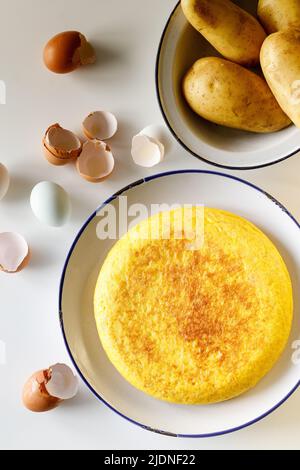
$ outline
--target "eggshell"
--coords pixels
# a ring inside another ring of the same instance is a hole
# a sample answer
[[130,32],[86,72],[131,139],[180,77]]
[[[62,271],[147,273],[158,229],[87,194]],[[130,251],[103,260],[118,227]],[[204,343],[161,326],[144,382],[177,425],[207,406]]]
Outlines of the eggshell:
[[132,144],[132,155],[134,162],[138,165],[146,168],[150,168],[155,166],[162,162],[164,158],[165,154],[166,144],[168,141],[164,127],[160,125],[149,125],[140,132],[140,133],[133,137]]
[[39,221],[49,226],[60,227],[66,224],[70,216],[71,210],[71,203],[68,195],[62,187],[52,182],[41,182],[33,188],[30,200],[32,211]]
[[2,271],[9,274],[13,274],[19,272],[25,268],[28,264],[30,259],[30,251],[28,245],[26,241],[20,234],[11,232],[0,233],[0,271]]
[[83,125],[83,129],[84,133],[88,139],[92,140],[96,139],[101,141],[109,139],[113,137],[116,133],[118,129],[118,123],[116,117],[112,113],[103,111],[97,111],[92,113],[84,120]]
[[51,71],[58,74],[64,74],[69,73],[84,65],[93,64],[96,60],[95,52],[92,46],[80,32],[74,31],[67,31],[58,34],[51,39],[46,45],[44,49],[44,62],[47,68]]
[[29,378],[25,384],[23,390],[22,398],[24,406],[29,410],[36,413],[42,413],[51,411],[57,407],[62,402],[59,398],[51,396],[46,389],[46,385],[49,379],[48,371],[38,371]]
[[64,165],[72,161],[77,159],[80,154],[82,150],[82,144],[79,138],[72,132],[63,128],[59,124],[55,124],[50,126],[47,130],[43,139],[44,152],[48,162],[54,165],[59,166]]
[[22,397],[24,406],[29,410],[33,412],[40,413],[51,411],[65,401],[74,398],[78,392],[78,379],[67,365],[61,364],[56,364],[45,370],[42,370],[35,373],[27,380],[24,386]]
[[9,188],[10,183],[10,179],[8,171],[4,165],[0,163],[0,201],[5,197]]
[[48,393],[53,397],[59,398],[61,400],[69,400],[73,398],[77,395],[78,391],[78,380],[71,369],[67,365],[63,364],[57,364],[49,367],[49,372],[50,378],[45,386]]
[[153,167],[159,164],[162,160],[164,156],[164,148],[162,144],[158,141],[145,135],[139,134],[133,138],[132,143],[132,157],[135,163],[140,166],[147,168]]
[[94,140],[92,141],[88,141],[83,144],[83,148],[81,154],[77,160],[76,164],[78,172],[82,178],[92,183],[97,183],[101,182],[110,176],[114,169],[115,163],[113,155],[109,146],[105,143],[98,140]]

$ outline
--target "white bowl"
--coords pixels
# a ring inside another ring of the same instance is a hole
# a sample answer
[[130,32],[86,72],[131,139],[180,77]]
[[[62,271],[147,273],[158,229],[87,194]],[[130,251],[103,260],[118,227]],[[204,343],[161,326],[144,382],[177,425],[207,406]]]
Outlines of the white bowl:
[[148,208],[153,204],[201,204],[231,211],[250,220],[263,230],[273,241],[280,251],[287,265],[293,281],[295,301],[295,316],[291,334],[286,350],[275,367],[259,384],[255,389],[231,401],[209,406],[183,406],[170,404],[156,400],[137,390],[124,380],[108,359],[100,343],[96,329],[93,310],[93,297],[97,276],[104,260],[115,242],[111,240],[102,241],[95,236],[99,219],[97,212],[90,217],[76,238],[67,259],[63,273],[60,291],[60,316],[63,333],[68,350],[80,376],[95,395],[114,411],[131,422],[151,431],[178,437],[204,437],[218,435],[235,431],[258,421],[276,409],[296,390],[300,383],[300,365],[292,362],[292,356],[295,352],[293,348],[295,341],[300,339],[300,226],[286,210],[270,196],[258,188],[240,179],[218,173],[187,170],[153,176],[140,181],[123,190],[106,202],[114,206],[118,217],[119,213],[119,196],[128,196],[128,205],[143,204]]
[[[157,91],[159,102],[163,115],[168,126],[175,137],[183,147],[197,157],[207,162],[220,167],[235,169],[251,169],[271,165],[292,156],[300,150],[300,131],[293,125],[279,132],[267,134],[258,134],[236,130],[216,125],[205,120],[195,114],[188,106],[183,96],[182,89],[182,80],[185,73],[198,58],[209,56],[219,56],[217,52],[187,21],[183,13],[179,2],[172,13],[164,30],[158,53],[156,72]],[[255,15],[258,1],[240,0],[235,2]]]

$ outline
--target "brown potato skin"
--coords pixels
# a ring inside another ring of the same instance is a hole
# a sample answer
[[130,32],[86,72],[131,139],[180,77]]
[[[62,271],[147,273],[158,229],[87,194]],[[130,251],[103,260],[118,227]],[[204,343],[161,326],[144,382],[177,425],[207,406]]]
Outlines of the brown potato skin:
[[284,111],[290,118],[296,126],[300,128],[300,58],[299,54],[300,48],[300,28],[298,29],[291,29],[280,31],[269,36],[264,43],[261,52],[261,65],[266,79],[271,89],[279,104]]
[[256,19],[247,12],[228,0],[181,0],[181,5],[184,13],[187,19],[195,29],[199,31],[215,48],[222,56],[234,62],[248,66],[254,66],[258,64],[261,45],[266,37],[265,31]]
[[258,16],[267,33],[270,34],[282,30],[290,28],[300,28],[300,0],[259,0],[258,7]]
[[259,133],[266,133],[278,131],[290,125],[290,121],[278,104],[264,79],[241,66],[220,58],[211,57],[198,60],[187,73],[183,82],[183,93],[191,109],[202,117],[214,123],[232,128]]

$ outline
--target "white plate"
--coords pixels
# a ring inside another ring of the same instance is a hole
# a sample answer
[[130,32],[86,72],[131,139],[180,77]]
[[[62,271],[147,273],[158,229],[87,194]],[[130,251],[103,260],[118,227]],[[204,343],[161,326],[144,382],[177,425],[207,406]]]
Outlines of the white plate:
[[98,339],[93,313],[93,296],[97,275],[104,260],[115,241],[100,241],[95,234],[99,220],[96,213],[91,216],[76,238],[67,259],[62,278],[60,294],[60,313],[63,332],[68,350],[80,375],[95,395],[115,411],[132,422],[152,431],[180,437],[202,437],[222,434],[234,431],[260,420],[283,403],[299,386],[300,366],[293,363],[292,359],[294,342],[300,339],[300,312],[299,295],[300,273],[300,227],[290,214],[276,201],[261,190],[240,179],[217,173],[190,170],[159,175],[142,180],[125,189],[108,201],[113,204],[118,215],[119,195],[128,196],[128,204],[143,203],[148,207],[152,204],[198,204],[228,210],[246,218],[262,229],[276,244],[286,262],[293,280],[295,300],[295,316],[292,333],[287,347],[279,362],[267,377],[252,391],[232,401],[210,406],[183,406],[167,404],[151,398],[135,389],[124,380],[109,361]]
[[[157,91],[159,102],[163,115],[168,126],[175,137],[183,147],[197,157],[216,166],[237,169],[253,169],[273,164],[292,156],[300,150],[300,131],[293,125],[279,132],[268,134],[258,134],[231,129],[210,123],[196,115],[187,105],[181,90],[183,76],[196,60],[202,57],[219,55],[215,49],[188,23],[183,13],[179,2],[168,21],[162,37],[158,53],[156,75]],[[255,15],[258,1],[249,0],[240,0],[235,2]]]

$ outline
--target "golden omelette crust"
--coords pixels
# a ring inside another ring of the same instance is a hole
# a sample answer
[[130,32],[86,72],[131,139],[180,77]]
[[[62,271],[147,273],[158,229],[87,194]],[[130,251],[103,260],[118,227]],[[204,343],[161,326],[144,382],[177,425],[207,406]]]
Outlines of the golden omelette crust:
[[143,222],[132,230],[113,247],[102,268],[95,291],[95,316],[100,337],[104,348],[111,361],[121,374],[135,387],[156,398],[180,404],[205,404],[228,400],[245,392],[256,385],[275,364],[286,345],[290,333],[293,314],[292,286],[286,266],[276,248],[264,234],[248,221],[229,213],[214,209],[205,209],[205,242],[203,248],[193,251],[187,250],[187,240],[147,240],[145,236],[149,229],[150,224],[155,225],[162,220],[161,214]]

